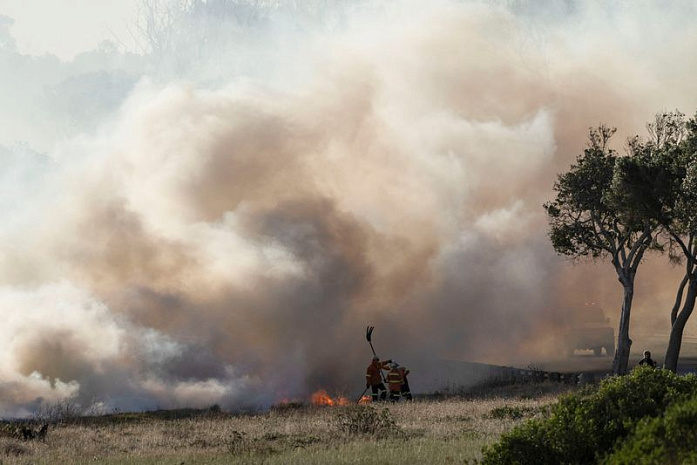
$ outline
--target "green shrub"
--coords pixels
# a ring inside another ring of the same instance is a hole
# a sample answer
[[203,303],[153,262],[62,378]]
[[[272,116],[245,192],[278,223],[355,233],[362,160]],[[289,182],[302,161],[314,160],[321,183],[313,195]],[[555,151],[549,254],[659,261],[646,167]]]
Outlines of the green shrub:
[[694,448],[697,441],[697,395],[686,401],[670,406],[662,417],[646,418],[640,422],[630,436],[620,444],[615,452],[609,456],[605,463],[609,465],[654,464],[697,464],[697,453]]
[[562,397],[558,403],[552,407],[551,412],[547,418],[531,420],[502,436],[500,442],[484,449],[483,464],[582,464],[597,463],[610,452],[618,441],[628,436],[641,419],[657,417],[663,413],[670,404],[697,393],[697,379],[693,376],[679,377],[667,370],[656,370],[648,367],[634,370],[630,375],[605,380],[596,388],[590,387],[577,393]]

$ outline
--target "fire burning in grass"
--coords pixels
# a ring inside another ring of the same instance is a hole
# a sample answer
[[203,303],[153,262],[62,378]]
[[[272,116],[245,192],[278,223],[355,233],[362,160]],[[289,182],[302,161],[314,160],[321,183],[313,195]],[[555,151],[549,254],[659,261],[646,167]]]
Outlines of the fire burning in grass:
[[333,398],[324,390],[319,390],[311,395],[311,401],[313,405],[330,406],[341,406],[350,404],[350,400],[345,397],[339,396]]

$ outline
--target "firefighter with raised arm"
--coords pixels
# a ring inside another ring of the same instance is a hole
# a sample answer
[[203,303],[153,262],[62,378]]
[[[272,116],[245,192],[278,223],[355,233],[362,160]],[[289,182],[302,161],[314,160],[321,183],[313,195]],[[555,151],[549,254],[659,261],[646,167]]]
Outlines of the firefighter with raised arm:
[[374,356],[371,363],[368,367],[366,373],[366,389],[371,388],[371,399],[374,403],[379,400],[386,400],[387,390],[383,382],[382,375],[382,370],[388,370],[390,366],[391,360],[387,360],[381,363],[379,357]]

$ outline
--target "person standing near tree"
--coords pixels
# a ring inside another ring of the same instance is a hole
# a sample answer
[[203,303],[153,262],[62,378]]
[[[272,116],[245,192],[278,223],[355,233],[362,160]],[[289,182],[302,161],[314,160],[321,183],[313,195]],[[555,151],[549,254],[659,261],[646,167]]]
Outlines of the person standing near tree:
[[643,358],[638,362],[639,366],[645,366],[643,365],[649,366],[653,368],[657,368],[657,363],[653,360],[652,360],[650,351],[647,350],[643,352]]
[[366,389],[371,388],[371,400],[375,402],[386,399],[387,391],[382,378],[382,370],[388,370],[390,367],[391,359],[381,363],[379,357],[375,356],[366,371]]

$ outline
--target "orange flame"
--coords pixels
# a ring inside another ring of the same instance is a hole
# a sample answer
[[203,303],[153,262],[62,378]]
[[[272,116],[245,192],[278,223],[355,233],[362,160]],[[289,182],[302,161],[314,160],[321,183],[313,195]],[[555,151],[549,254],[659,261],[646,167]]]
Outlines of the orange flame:
[[364,394],[358,402],[358,404],[369,404],[371,401],[371,397]]
[[327,406],[336,406],[347,405],[351,402],[347,398],[339,396],[340,397],[333,398],[324,390],[319,390],[311,395],[311,400],[312,404],[316,405]]

